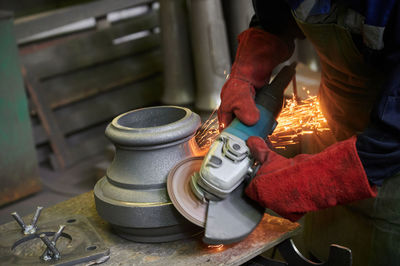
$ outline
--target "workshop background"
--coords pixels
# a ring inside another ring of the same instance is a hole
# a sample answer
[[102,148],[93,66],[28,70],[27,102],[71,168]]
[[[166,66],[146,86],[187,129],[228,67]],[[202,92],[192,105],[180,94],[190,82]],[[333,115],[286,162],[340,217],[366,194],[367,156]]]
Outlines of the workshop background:
[[[3,1],[0,4],[0,179],[0,225],[12,220],[11,212],[17,211],[21,216],[34,212],[37,206],[46,207],[93,189],[97,180],[102,177],[113,157],[114,148],[104,134],[107,124],[119,114],[142,107],[158,105],[176,105],[188,107],[201,115],[203,123],[218,106],[220,90],[230,70],[237,44],[236,36],[247,27],[254,12],[250,1],[236,0],[208,1],[162,0],[158,1],[146,0],[37,0]],[[300,61],[297,70],[297,85],[308,90],[299,90],[300,98],[315,95],[319,85],[319,64],[314,51],[306,41],[297,42],[297,49],[290,61]],[[300,151],[307,152],[313,149],[303,144]],[[290,88],[285,92],[289,98],[294,90]]]

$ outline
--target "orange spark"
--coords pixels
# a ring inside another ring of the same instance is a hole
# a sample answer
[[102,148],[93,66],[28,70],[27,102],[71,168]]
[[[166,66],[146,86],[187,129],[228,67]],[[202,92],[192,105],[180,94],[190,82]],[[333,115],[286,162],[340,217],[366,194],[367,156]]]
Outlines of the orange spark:
[[[317,134],[321,132],[329,130],[325,117],[323,116],[317,96],[308,96],[308,98],[304,100],[300,100],[296,101],[295,98],[287,99],[284,107],[278,119],[278,124],[274,132],[269,138],[272,145],[275,149],[286,149],[287,146],[299,143],[301,135],[312,134]],[[216,115],[216,111],[215,109],[206,122],[200,127],[195,136],[196,141],[201,151],[207,151],[210,146],[219,134],[218,125],[218,120]],[[302,90],[307,90],[303,86]]]
[[216,245],[209,245],[206,247],[210,248],[220,250],[225,246],[222,244],[218,244]]
[[203,150],[207,151],[208,149],[214,141],[219,134],[218,123],[218,119],[216,114],[217,109],[215,109],[207,120],[204,122],[196,133],[195,136],[196,141],[200,150]]
[[285,149],[287,145],[295,144],[299,143],[299,138],[301,135],[318,133],[329,130],[325,117],[323,116],[317,96],[310,96],[305,100],[295,101],[294,98],[286,100],[285,106],[282,111],[278,119],[278,125],[269,139],[275,149]]
[[208,245],[203,243],[204,250],[208,253],[217,253],[223,251],[228,248],[234,246],[232,245],[226,245],[220,244],[212,245]]

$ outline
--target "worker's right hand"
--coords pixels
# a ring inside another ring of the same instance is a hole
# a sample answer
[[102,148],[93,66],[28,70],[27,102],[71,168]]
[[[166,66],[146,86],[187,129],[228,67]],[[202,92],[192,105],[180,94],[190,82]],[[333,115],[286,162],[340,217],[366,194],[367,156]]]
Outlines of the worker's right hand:
[[264,207],[272,210],[284,217],[294,221],[300,219],[305,213],[343,204],[347,204],[359,200],[376,196],[376,187],[370,184],[358,155],[355,136],[343,141],[334,144],[317,154],[300,154],[290,159],[282,156],[270,149],[263,139],[253,136],[248,139],[246,143],[252,155],[261,165],[255,176],[246,188],[245,193],[252,199]]
[[272,70],[280,63],[288,59],[292,51],[289,51],[288,44],[280,38],[261,29],[255,28],[251,28],[239,34],[238,39],[239,43],[234,63],[229,78],[224,85],[221,92],[221,104],[218,110],[218,115],[220,130],[229,125],[235,116],[243,123],[250,126],[255,124],[259,118],[259,112],[255,105],[254,99],[256,90],[260,88],[269,81]]

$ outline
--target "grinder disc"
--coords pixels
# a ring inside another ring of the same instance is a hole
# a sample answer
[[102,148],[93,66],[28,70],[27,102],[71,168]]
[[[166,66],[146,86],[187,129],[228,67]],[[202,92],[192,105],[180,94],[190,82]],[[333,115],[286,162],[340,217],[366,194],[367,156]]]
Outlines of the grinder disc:
[[191,178],[193,174],[199,171],[204,157],[191,157],[182,161],[175,166],[170,172],[168,176],[167,183],[167,188],[169,196],[175,208],[187,219],[193,223],[201,227],[205,226],[207,207],[207,203],[201,201],[193,194],[190,183]]

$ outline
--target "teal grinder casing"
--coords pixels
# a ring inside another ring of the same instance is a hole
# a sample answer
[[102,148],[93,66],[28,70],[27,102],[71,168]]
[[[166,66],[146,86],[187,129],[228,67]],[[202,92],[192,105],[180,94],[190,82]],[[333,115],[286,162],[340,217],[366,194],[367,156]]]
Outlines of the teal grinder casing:
[[251,136],[256,136],[265,138],[272,133],[277,124],[276,120],[280,113],[283,105],[283,93],[295,74],[296,63],[292,63],[291,65],[283,67],[270,84],[266,85],[259,90],[255,99],[256,105],[260,113],[260,119],[254,126],[247,126],[235,118],[229,126],[223,130],[211,147],[204,159],[198,177],[196,181],[201,188],[203,188],[212,195],[222,199],[236,188],[243,180],[248,175],[254,174],[252,166],[254,162],[245,141]]

